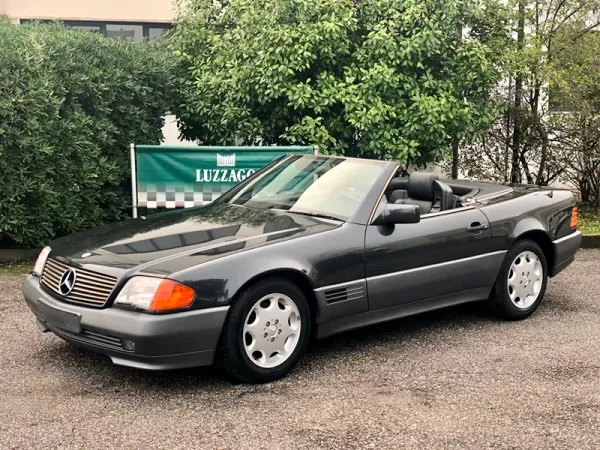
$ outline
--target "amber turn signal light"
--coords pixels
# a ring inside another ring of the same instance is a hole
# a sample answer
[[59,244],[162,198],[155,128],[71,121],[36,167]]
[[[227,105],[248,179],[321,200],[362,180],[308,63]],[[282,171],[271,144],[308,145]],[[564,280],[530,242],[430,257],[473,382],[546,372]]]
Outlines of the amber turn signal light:
[[177,309],[187,308],[193,303],[195,292],[192,288],[177,282],[171,280],[165,279],[159,285],[155,293],[149,306],[149,311],[158,312]]
[[578,224],[578,208],[576,207],[574,207],[572,211],[571,219],[570,223],[570,227],[572,228],[576,228]]

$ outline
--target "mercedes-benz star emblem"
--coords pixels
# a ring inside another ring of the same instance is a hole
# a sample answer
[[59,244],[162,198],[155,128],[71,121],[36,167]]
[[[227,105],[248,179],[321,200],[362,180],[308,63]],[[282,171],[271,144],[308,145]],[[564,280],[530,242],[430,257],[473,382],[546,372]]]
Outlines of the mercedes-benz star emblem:
[[76,278],[76,271],[73,269],[67,269],[62,276],[59,283],[59,290],[62,295],[68,295],[72,290],[75,284]]

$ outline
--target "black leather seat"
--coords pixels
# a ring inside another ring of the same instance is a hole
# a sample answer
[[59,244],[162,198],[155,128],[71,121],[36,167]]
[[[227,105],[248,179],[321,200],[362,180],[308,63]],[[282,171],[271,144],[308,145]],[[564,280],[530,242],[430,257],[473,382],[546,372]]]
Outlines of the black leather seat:
[[397,189],[392,191],[392,192],[389,196],[389,203],[395,203],[399,201],[397,200],[403,200],[407,198],[408,198],[408,191],[403,189]]
[[[413,204],[419,206],[419,210],[421,215],[430,213],[432,209],[435,199],[435,187],[439,177],[433,173],[423,172],[415,172],[409,176],[407,188],[407,192],[408,198],[392,201],[390,197],[390,203],[396,203]],[[396,192],[395,190],[392,195]]]

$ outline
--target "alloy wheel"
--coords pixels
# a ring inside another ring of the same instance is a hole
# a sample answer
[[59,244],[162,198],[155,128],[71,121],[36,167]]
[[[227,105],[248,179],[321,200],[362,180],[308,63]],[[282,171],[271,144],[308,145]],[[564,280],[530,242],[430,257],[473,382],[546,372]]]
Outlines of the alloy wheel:
[[509,297],[514,306],[520,309],[526,309],[533,305],[539,296],[543,283],[543,267],[537,255],[531,251],[524,251],[517,256],[513,261],[510,267],[508,275],[507,284]]
[[254,304],[246,318],[243,329],[243,344],[247,357],[257,366],[263,368],[273,368],[278,366],[288,359],[296,348],[300,339],[301,327],[300,313],[296,304],[291,298],[283,294],[273,293],[263,297]]

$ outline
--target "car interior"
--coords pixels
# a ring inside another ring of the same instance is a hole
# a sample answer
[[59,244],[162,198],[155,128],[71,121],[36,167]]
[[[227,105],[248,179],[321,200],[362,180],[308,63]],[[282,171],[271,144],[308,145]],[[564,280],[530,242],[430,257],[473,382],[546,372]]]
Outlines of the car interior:
[[439,212],[461,207],[466,199],[474,196],[479,190],[471,186],[461,184],[451,185],[441,181],[436,174],[428,172],[413,172],[408,178],[404,177],[397,177],[392,179],[386,189],[385,194],[385,198],[388,203],[417,205],[421,215]]

